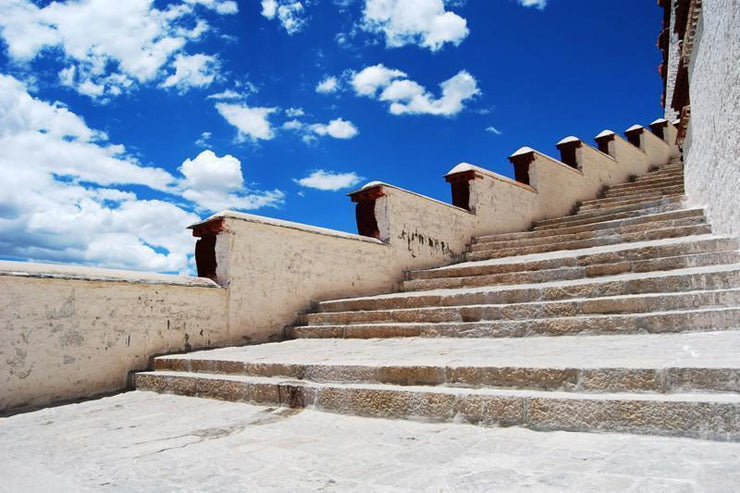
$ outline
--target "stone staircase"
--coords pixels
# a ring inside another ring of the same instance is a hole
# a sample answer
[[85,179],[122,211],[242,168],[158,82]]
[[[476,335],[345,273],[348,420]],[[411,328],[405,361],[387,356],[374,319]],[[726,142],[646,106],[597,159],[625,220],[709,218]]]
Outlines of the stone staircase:
[[399,293],[319,302],[294,326],[286,329],[286,342],[156,357],[153,371],[135,374],[136,387],[140,389],[271,405],[302,407],[367,416],[468,422],[500,426],[518,425],[540,430],[614,431],[731,440],[740,440],[740,259],[737,239],[714,236],[702,210],[684,205],[682,164],[677,159],[630,182],[607,188],[599,199],[583,202],[572,216],[537,221],[530,231],[475,238],[464,263],[408,273]]

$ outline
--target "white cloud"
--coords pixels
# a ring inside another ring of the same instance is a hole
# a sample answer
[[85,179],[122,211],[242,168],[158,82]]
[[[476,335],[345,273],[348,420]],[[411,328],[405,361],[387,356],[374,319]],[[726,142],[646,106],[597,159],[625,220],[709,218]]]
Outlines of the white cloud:
[[442,48],[446,42],[457,46],[466,38],[469,32],[467,28],[467,21],[455,13],[445,10],[444,0],[365,0],[362,28],[370,32],[381,33],[385,36],[386,45],[390,47],[398,47],[408,44],[416,44],[435,52]]
[[173,63],[176,72],[172,74],[161,84],[164,87],[177,87],[182,93],[193,87],[204,87],[208,86],[213,82],[217,75],[219,65],[218,61],[215,57],[203,54],[189,55],[178,54]]
[[229,89],[228,89],[218,93],[209,95],[206,99],[212,99],[221,101],[226,100],[241,100],[246,98],[246,94],[242,93]]
[[350,121],[341,118],[337,118],[327,123],[319,123],[307,124],[295,119],[283,123],[282,128],[286,130],[292,130],[297,132],[302,135],[304,142],[309,143],[313,142],[319,137],[323,137],[328,136],[337,139],[350,139],[358,135],[359,131],[355,125]]
[[275,107],[252,107],[242,104],[238,104],[216,103],[216,109],[232,126],[236,127],[239,133],[238,139],[243,141],[247,139],[258,140],[271,140],[274,136],[273,129],[269,120],[269,115],[277,111]]
[[461,71],[456,75],[440,84],[442,92],[441,96],[437,98],[420,84],[407,78],[405,73],[399,70],[390,69],[381,64],[368,67],[353,75],[351,82],[357,95],[372,97],[389,103],[389,111],[393,114],[425,114],[445,116],[454,116],[464,109],[464,103],[480,93],[476,79],[466,71]]
[[219,158],[212,150],[204,150],[194,159],[186,159],[178,169],[184,177],[181,183],[183,197],[197,204],[203,210],[218,210],[230,208],[248,210],[277,205],[284,201],[284,193],[278,190],[257,192],[244,190],[243,178],[240,161],[230,154]]
[[198,40],[208,29],[208,23],[198,16],[193,7],[199,5],[223,13],[236,13],[236,2],[209,0],[188,0],[184,3],[172,3],[163,10],[155,9],[153,0],[129,0],[118,2],[107,0],[82,0],[74,2],[53,2],[41,8],[28,0],[3,0],[0,4],[0,34],[7,45],[7,53],[13,61],[21,63],[30,61],[43,53],[56,53],[67,64],[62,82],[83,94],[102,100],[119,95],[139,85],[162,79],[175,57],[189,42]]
[[285,111],[286,116],[290,118],[295,118],[304,116],[305,114],[304,110],[301,108],[295,108],[291,107],[286,110]]
[[495,127],[494,126],[490,126],[486,128],[486,130],[487,132],[492,133],[496,135],[502,135],[502,132]]
[[205,148],[209,148],[211,147],[210,142],[209,142],[212,136],[212,132],[204,131],[196,141],[195,144],[199,147]]
[[356,126],[350,121],[343,120],[341,117],[336,119],[332,120],[327,124],[314,124],[309,127],[315,133],[320,136],[328,135],[337,139],[350,139],[356,136],[359,132]]
[[407,74],[399,70],[386,68],[382,63],[377,65],[367,67],[359,72],[352,74],[351,83],[357,95],[374,97],[379,89],[388,85],[392,80],[403,77]]
[[305,9],[303,5],[300,1],[292,0],[261,0],[262,11],[262,15],[268,19],[272,20],[276,18],[289,35],[293,35],[301,30],[305,27],[307,21],[303,16]]
[[548,0],[518,0],[519,4],[525,7],[531,7],[536,8],[542,10],[546,7]]
[[338,173],[321,169],[313,172],[306,177],[299,179],[293,179],[296,183],[303,187],[327,191],[336,191],[354,186],[358,184],[362,178],[354,172],[346,173]]
[[[280,203],[282,191],[256,192],[237,187],[242,180],[240,169],[235,169],[233,156],[198,156],[182,169],[183,177],[179,179],[163,169],[142,165],[121,146],[111,143],[105,133],[90,128],[81,117],[57,103],[52,104],[32,97],[21,82],[10,76],[0,75],[0,175],[4,178],[0,191],[0,255],[38,261],[64,262],[153,271],[188,272],[192,264],[193,239],[184,228],[200,218],[185,206],[160,200],[139,200],[135,193],[121,188],[130,185],[139,185],[163,192],[181,204],[192,202],[199,211],[226,206],[248,209]],[[215,166],[213,160],[224,167]]]
[[316,93],[324,93],[324,94],[336,92],[339,88],[339,83],[337,78],[333,76],[329,76],[319,82],[315,89]]
[[236,1],[232,0],[185,0],[185,2],[192,5],[196,5],[198,4],[215,11],[220,14],[236,14],[238,11],[238,6]]
[[282,128],[288,130],[300,130],[305,129],[306,125],[300,121],[296,119],[293,119],[283,123]]

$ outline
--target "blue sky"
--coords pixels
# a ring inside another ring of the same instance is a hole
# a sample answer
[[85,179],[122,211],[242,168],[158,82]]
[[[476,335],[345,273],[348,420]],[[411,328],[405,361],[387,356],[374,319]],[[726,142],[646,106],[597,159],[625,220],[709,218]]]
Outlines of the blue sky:
[[380,180],[449,202],[450,191],[442,176],[458,162],[470,162],[511,177],[507,156],[524,144],[555,156],[554,143],[570,133],[588,140],[606,127],[620,132],[634,123],[646,124],[661,115],[661,82],[655,70],[661,58],[654,44],[661,25],[661,11],[653,1],[623,0],[619,2],[571,0],[243,0],[86,0],[59,2],[0,0],[0,173],[0,258],[68,263],[168,272],[191,272],[193,241],[185,226],[225,207],[355,233],[354,208],[345,193],[367,181]]

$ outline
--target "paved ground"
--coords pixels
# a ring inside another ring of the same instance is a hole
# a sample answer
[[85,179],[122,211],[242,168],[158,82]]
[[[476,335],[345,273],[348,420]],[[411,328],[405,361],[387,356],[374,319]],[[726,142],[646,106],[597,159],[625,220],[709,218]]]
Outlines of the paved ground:
[[516,428],[497,429],[458,424],[435,424],[352,417],[315,412],[265,408],[241,404],[132,391],[112,397],[0,419],[0,491],[17,492],[37,491],[72,492],[107,490],[146,492],[185,491],[642,491],[648,492],[737,491],[740,484],[740,443],[720,443],[685,439],[559,432],[545,433]]

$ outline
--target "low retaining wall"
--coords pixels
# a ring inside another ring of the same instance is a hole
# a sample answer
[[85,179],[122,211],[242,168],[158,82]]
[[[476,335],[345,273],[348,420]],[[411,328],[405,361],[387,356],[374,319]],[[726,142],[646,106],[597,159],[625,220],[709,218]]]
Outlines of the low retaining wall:
[[0,307],[2,334],[0,350],[0,412],[90,396],[126,388],[128,371],[145,369],[152,355],[227,344],[239,340],[229,334],[226,315],[227,291],[207,279],[10,262],[0,262]]

